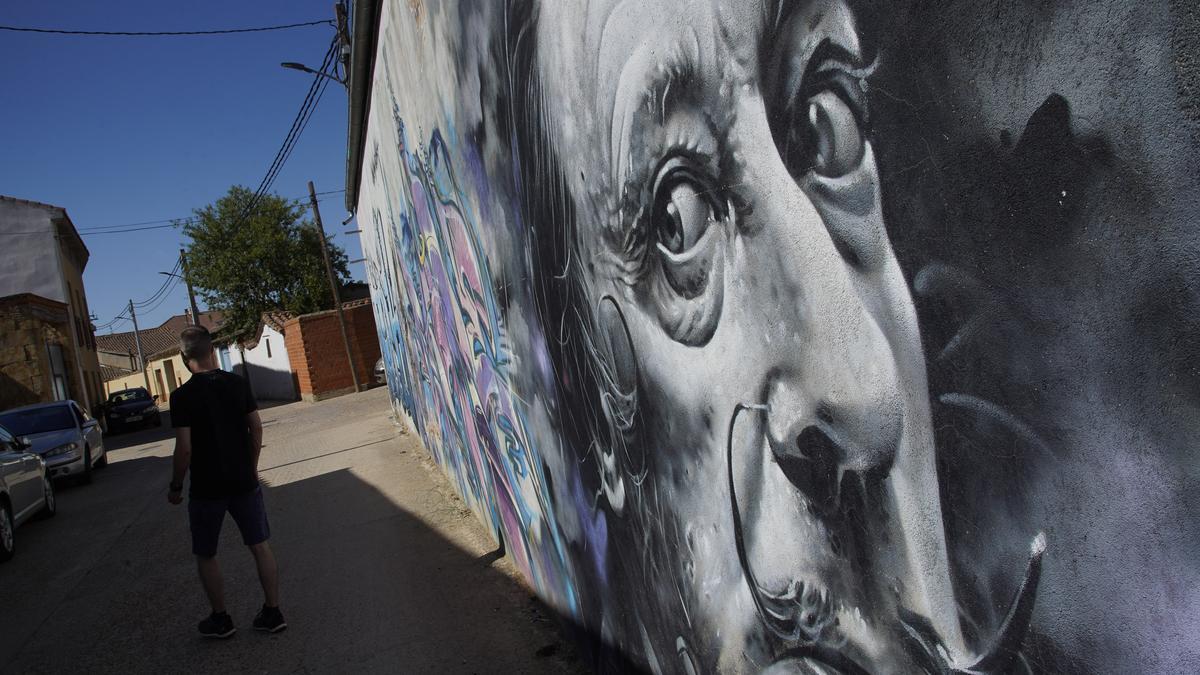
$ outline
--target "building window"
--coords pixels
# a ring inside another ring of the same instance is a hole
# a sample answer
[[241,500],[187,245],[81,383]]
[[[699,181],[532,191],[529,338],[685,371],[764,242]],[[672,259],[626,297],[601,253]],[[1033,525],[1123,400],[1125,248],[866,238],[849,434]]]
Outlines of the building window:
[[272,358],[271,348],[269,338],[264,338],[265,345],[268,359]]

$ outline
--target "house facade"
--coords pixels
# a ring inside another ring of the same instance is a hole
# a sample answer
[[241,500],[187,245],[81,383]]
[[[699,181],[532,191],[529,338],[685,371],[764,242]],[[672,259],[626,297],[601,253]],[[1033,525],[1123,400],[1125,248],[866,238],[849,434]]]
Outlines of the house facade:
[[[103,384],[104,395],[129,388],[144,387],[157,396],[160,404],[169,405],[171,394],[191,377],[180,354],[178,345],[180,332],[191,323],[189,315],[185,313],[171,317],[158,326],[137,332],[147,364],[143,370],[137,366],[137,342],[132,331],[97,336],[97,341],[104,364],[106,378]],[[201,312],[198,323],[215,333],[223,323],[223,315],[219,312]]]
[[241,343],[221,344],[217,350],[221,368],[247,377],[256,398],[261,400],[291,401],[300,398],[296,376],[293,371],[281,322],[277,324],[265,318],[255,338]]
[[71,398],[89,410],[102,399],[103,381],[83,278],[90,253],[63,207],[0,195],[0,302],[4,322],[0,347],[0,408],[34,402]]

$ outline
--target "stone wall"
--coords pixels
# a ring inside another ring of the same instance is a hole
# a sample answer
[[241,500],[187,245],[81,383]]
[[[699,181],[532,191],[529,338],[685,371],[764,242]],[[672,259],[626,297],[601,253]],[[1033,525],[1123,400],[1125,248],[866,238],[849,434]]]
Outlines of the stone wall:
[[68,389],[72,397],[79,395],[77,386],[65,305],[33,296],[24,296],[19,300],[5,298],[0,301],[0,410],[32,403],[54,400],[49,355],[46,347],[51,344],[61,345]]

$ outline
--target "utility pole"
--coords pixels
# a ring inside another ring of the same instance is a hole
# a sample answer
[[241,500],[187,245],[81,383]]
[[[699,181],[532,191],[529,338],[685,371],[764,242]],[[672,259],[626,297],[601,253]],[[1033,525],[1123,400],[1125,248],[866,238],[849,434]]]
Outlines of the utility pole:
[[137,349],[139,365],[144,377],[145,385],[147,392],[151,391],[150,381],[140,340],[140,336],[134,306],[131,298],[129,301],[129,310],[134,329],[135,344]]
[[185,251],[181,247],[180,251],[181,271],[186,287],[190,303],[192,320],[192,325],[200,326],[199,315],[193,289],[189,275]]
[[327,242],[320,215],[314,185],[310,180],[308,186],[315,223],[321,245],[321,249],[341,332],[355,392],[361,391],[360,385],[354,362],[338,288],[328,251]]

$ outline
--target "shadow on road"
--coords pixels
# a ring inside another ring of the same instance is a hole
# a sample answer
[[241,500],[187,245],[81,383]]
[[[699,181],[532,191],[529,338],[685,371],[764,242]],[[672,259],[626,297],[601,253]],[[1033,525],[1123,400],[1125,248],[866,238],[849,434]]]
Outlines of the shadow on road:
[[130,430],[124,429],[117,433],[105,433],[104,438],[104,447],[110,451],[122,449],[145,443],[165,441],[174,437],[174,431],[170,426],[170,416],[168,412],[160,412],[160,426]]
[[[492,565],[499,553],[478,556],[455,543],[346,468],[266,489],[274,547],[280,563],[283,607],[291,628],[277,635],[254,634],[249,625],[262,600],[251,559],[240,542],[233,521],[227,518],[218,557],[225,573],[229,609],[240,630],[230,641],[202,641],[194,625],[207,611],[191,558],[185,508],[168,506],[164,497],[170,459],[162,456],[125,458],[99,473],[94,484],[62,493],[59,517],[18,530],[20,550],[12,562],[0,567],[0,597],[4,598],[5,629],[0,629],[0,672],[514,672],[537,673],[582,672],[586,669],[574,643],[599,644],[594,635],[558,615]],[[629,668],[608,653],[604,670]],[[166,427],[139,433],[168,435]]]

